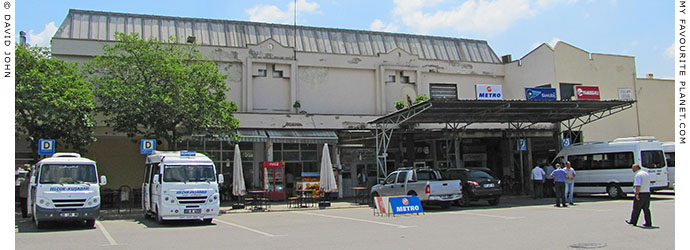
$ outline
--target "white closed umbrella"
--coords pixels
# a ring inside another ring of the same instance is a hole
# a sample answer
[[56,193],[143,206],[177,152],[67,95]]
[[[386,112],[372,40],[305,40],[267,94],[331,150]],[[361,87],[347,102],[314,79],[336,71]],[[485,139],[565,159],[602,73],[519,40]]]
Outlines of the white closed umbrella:
[[238,196],[243,196],[247,194],[246,190],[243,172],[242,166],[241,155],[239,145],[236,144],[234,150],[233,173],[233,195]]
[[319,188],[322,192],[326,193],[333,192],[337,191],[337,187],[335,179],[333,172],[328,146],[328,144],[324,144],[324,147],[322,152],[322,156],[320,172],[320,184]]

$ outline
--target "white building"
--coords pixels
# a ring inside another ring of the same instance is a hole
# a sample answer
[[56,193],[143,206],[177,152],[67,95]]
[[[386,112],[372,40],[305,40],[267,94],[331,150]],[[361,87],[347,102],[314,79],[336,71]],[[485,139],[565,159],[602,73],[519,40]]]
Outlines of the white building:
[[[654,85],[670,86],[669,82],[636,78],[634,57],[590,53],[561,42],[553,49],[544,44],[519,60],[503,64],[486,41],[457,38],[247,22],[76,10],[71,10],[52,39],[52,56],[70,61],[84,62],[101,53],[103,45],[114,42],[114,32],[139,33],[146,39],[167,40],[171,35],[182,42],[193,36],[203,53],[218,64],[221,72],[228,75],[226,81],[231,90],[227,97],[239,105],[240,111],[234,114],[240,122],[241,146],[247,184],[253,186],[259,185],[260,161],[284,161],[291,176],[299,177],[303,172],[317,172],[323,142],[334,147],[329,150],[342,178],[342,189],[346,196],[351,195],[350,186],[373,185],[376,166],[373,135],[367,122],[394,111],[394,102],[423,94],[436,98],[476,99],[476,85],[501,85],[503,99],[525,100],[525,87],[549,86],[558,90],[560,99],[572,94],[572,86],[577,84],[599,86],[602,99],[619,99],[619,90],[629,89],[642,99],[632,108],[584,128],[581,137],[587,140],[610,140],[617,137],[652,135],[671,141],[672,122],[671,91],[660,93]],[[96,127],[97,142],[88,147],[87,156],[96,159],[103,174],[108,175],[110,188],[117,188],[121,185],[139,187],[143,174],[144,156],[139,154],[139,147],[132,140],[105,127]],[[464,134],[459,151],[463,158],[462,166],[491,168],[500,176],[514,174],[513,160],[517,152],[513,149],[508,127],[500,124],[471,126]],[[394,168],[417,163],[435,167],[448,167],[443,159],[454,153],[441,126],[396,133],[388,157]],[[527,132],[529,149],[526,165],[553,156],[558,148],[559,128],[553,124],[542,124]],[[224,174],[231,175],[232,148],[229,143],[213,137],[192,137],[181,144],[179,148],[206,152],[221,167]],[[370,173],[369,184],[360,183],[355,179],[359,170]],[[22,138],[17,138],[17,156],[29,151]],[[667,96],[663,102],[657,102],[657,93]],[[669,109],[668,113],[654,112],[659,109]]]

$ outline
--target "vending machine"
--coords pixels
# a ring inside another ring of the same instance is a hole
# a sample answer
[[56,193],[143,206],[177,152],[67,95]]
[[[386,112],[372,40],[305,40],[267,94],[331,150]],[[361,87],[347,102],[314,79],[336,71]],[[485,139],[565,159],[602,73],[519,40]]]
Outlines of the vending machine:
[[268,199],[274,201],[281,201],[286,199],[285,184],[285,167],[282,162],[263,162],[262,173],[262,177],[263,189],[266,191]]

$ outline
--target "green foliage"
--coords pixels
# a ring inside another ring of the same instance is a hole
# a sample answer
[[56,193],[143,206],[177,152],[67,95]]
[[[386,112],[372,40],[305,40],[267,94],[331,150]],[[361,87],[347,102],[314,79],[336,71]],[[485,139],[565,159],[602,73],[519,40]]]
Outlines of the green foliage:
[[59,59],[51,58],[51,52],[48,48],[16,46],[15,111],[15,124],[16,132],[26,134],[30,143],[35,159],[37,158],[38,139],[55,139],[59,145],[63,143],[79,152],[84,152],[84,147],[95,141],[91,131],[94,126],[92,113],[94,106],[94,98],[90,84],[86,81],[78,71],[79,67],[76,63],[68,63]]
[[[408,106],[406,102],[407,101],[399,100],[397,101],[395,101],[394,106],[397,110],[400,110],[405,108]],[[413,104],[415,104],[423,102],[427,100],[429,100],[429,96],[425,94],[423,94],[417,96]]]
[[397,110],[400,110],[405,108],[406,107],[406,103],[403,101],[401,100],[397,100],[399,101],[395,101],[394,106]]
[[415,100],[414,104],[420,103],[430,99],[428,95],[424,94],[420,95],[418,95]]
[[118,42],[111,46],[104,46],[104,55],[96,57],[88,66],[89,81],[94,84],[100,111],[104,114],[106,124],[116,131],[125,133],[130,137],[141,135],[148,138],[162,138],[174,149],[182,137],[194,133],[209,133],[237,138],[232,132],[240,124],[231,113],[237,111],[237,105],[233,102],[226,100],[226,92],[230,91],[225,82],[226,76],[220,73],[216,64],[201,55],[196,45],[187,45],[176,43],[163,43],[152,40],[143,40],[136,34],[129,35],[117,33]]

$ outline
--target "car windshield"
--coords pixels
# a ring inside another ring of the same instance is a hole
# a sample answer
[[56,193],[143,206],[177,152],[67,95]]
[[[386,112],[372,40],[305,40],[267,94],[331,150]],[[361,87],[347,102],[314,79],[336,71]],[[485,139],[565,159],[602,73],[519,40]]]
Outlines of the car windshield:
[[42,184],[68,184],[91,183],[97,183],[96,169],[95,165],[91,164],[47,164],[41,166],[39,181]]
[[164,169],[163,178],[164,182],[200,182],[215,181],[214,169],[212,165],[166,165]]
[[417,180],[421,181],[424,180],[437,180],[437,178],[436,173],[435,175],[433,171],[417,171]]
[[662,168],[666,166],[666,164],[664,156],[663,151],[659,150],[654,150],[656,151],[642,151],[642,167],[648,168],[649,169],[653,169]]

